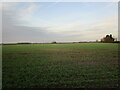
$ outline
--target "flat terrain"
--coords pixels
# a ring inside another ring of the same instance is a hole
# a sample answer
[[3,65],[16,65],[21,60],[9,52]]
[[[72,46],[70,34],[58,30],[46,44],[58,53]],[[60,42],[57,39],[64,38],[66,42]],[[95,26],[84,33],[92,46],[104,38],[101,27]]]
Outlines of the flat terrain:
[[11,87],[18,88],[49,88],[53,87],[62,88],[86,88],[107,87],[105,88],[112,87],[118,87],[118,52],[119,52],[117,43],[80,43],[76,44],[42,44],[14,45],[3,45],[3,62],[2,60],[3,68],[3,88],[7,88]]

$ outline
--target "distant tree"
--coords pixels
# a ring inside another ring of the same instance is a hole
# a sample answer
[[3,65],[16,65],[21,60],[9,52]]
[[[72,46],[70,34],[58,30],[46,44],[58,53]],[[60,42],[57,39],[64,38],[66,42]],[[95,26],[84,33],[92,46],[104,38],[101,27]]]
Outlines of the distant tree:
[[96,42],[99,42],[97,39]]
[[112,39],[112,34],[110,34],[110,38]]
[[54,41],[51,43],[54,44],[58,42]]
[[112,37],[112,34],[108,35],[105,35],[107,36],[103,38],[102,37],[101,42],[111,43],[114,42],[115,39]]

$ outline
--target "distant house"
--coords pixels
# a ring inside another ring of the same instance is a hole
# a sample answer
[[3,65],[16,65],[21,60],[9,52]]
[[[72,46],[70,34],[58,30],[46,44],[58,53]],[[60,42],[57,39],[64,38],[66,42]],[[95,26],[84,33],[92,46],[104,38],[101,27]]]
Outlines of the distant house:
[[113,38],[111,34],[109,35],[105,35],[107,36],[103,38],[102,37],[101,42],[110,43],[114,42],[115,39]]

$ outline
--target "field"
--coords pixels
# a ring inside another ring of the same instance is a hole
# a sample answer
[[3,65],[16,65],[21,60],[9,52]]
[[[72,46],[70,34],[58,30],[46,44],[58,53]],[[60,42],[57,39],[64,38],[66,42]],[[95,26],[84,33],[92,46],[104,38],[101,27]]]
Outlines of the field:
[[42,44],[14,45],[3,45],[3,53],[2,58],[3,56],[2,65],[3,79],[2,84],[3,88],[10,88],[8,87],[17,88],[113,88],[113,87],[117,88],[118,86],[118,52],[119,52],[117,43],[77,43],[75,44]]

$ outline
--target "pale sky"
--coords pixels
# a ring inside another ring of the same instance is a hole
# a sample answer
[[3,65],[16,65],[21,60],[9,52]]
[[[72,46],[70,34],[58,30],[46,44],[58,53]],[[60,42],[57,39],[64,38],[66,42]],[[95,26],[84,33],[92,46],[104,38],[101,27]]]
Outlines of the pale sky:
[[10,2],[6,2],[4,3],[3,4],[2,21],[3,31],[2,36],[3,34],[3,42],[7,43],[8,42],[50,42],[55,41],[60,42],[87,41],[92,41],[99,40],[107,34],[111,34],[116,38],[118,38],[118,3],[116,2],[88,2],[57,2],[29,2],[18,2],[14,3]]

